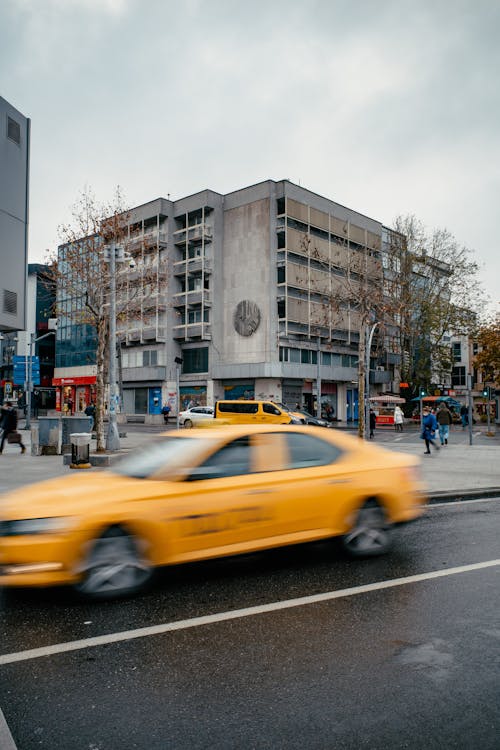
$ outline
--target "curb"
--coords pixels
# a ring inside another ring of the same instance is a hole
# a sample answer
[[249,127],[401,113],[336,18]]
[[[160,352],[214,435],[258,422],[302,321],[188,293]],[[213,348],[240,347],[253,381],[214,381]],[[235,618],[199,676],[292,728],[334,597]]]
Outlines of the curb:
[[429,504],[440,502],[446,502],[495,497],[500,497],[500,487],[488,487],[484,488],[479,488],[471,490],[454,490],[429,492],[427,496]]

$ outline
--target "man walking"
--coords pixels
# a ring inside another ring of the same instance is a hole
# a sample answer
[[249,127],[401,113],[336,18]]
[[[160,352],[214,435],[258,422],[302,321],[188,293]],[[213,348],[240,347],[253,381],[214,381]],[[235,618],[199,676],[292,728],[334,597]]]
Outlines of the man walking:
[[0,425],[3,429],[0,445],[0,455],[3,451],[4,443],[6,438],[9,443],[13,443],[17,442],[21,448],[21,454],[25,453],[25,447],[22,441],[21,435],[17,431],[17,411],[13,407],[11,402],[6,402],[1,411],[2,417],[0,421]]
[[443,401],[436,416],[439,427],[439,432],[440,442],[442,446],[448,444],[448,440],[450,427],[452,420],[451,413]]

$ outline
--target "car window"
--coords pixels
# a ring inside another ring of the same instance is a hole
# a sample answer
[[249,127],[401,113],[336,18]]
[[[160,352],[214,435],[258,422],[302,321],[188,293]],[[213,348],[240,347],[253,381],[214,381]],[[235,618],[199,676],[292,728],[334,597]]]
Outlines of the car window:
[[281,412],[277,407],[272,404],[268,403],[264,403],[263,405],[263,409],[264,413],[266,413],[279,416]]
[[188,481],[243,475],[250,473],[251,469],[251,449],[249,437],[242,437],[230,442],[217,451],[208,458],[199,466],[192,470],[187,478]]
[[341,454],[341,450],[331,443],[316,437],[300,433],[292,433],[290,434],[285,434],[285,438],[289,454],[287,468],[301,468],[331,464],[337,460]]
[[112,472],[139,479],[145,479],[161,473],[165,475],[172,474],[196,462],[196,456],[214,442],[209,437],[195,438],[164,437],[148,443],[143,448],[127,454],[113,465]]

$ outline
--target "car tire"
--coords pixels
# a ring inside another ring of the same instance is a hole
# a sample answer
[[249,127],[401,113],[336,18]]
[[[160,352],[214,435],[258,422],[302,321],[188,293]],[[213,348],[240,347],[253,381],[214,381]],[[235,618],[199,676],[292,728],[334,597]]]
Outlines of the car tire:
[[192,420],[188,419],[185,419],[184,424],[184,428],[189,429],[193,428],[193,424]]
[[126,530],[118,526],[113,526],[106,530],[93,544],[80,569],[83,574],[82,578],[75,586],[76,591],[82,598],[94,600],[119,598],[132,595],[143,589],[152,577],[153,569],[144,557],[140,554],[138,541]]
[[373,499],[366,502],[359,510],[353,527],[342,539],[342,545],[344,550],[350,557],[357,558],[378,556],[386,553],[392,547],[392,528],[386,517],[384,509]]

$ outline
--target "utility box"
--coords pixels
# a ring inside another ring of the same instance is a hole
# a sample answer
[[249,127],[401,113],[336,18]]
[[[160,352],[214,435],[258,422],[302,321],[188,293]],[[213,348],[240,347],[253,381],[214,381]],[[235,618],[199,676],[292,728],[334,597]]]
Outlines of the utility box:
[[57,415],[50,417],[39,417],[37,425],[32,425],[32,455],[56,455],[61,454],[61,420]]
[[89,433],[73,433],[70,435],[71,447],[71,461],[70,468],[76,469],[91,468],[89,458],[91,434]]

